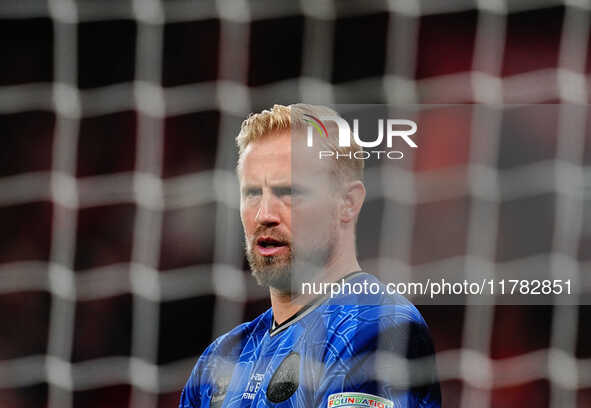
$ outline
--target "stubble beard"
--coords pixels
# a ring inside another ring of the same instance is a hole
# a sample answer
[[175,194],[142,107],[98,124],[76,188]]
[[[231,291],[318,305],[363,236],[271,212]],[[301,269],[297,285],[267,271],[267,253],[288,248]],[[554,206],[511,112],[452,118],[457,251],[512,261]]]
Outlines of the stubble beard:
[[293,259],[291,246],[289,249],[289,253],[285,255],[275,256],[264,256],[257,254],[253,248],[247,248],[246,253],[252,274],[255,278],[258,284],[264,287],[272,287],[284,292],[288,292],[291,285],[292,267]]
[[247,244],[246,255],[252,274],[259,285],[275,289],[281,293],[291,295],[300,293],[301,283],[313,280],[328,263],[334,251],[336,241],[336,227],[333,223],[326,239],[317,240],[318,246],[310,249],[296,248],[289,241],[288,248],[288,253],[276,256],[264,256],[256,253],[254,242]]

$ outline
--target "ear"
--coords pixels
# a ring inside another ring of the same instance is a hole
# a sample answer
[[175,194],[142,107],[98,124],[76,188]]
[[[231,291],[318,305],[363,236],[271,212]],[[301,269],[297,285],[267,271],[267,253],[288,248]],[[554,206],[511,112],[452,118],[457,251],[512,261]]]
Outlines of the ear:
[[363,204],[365,199],[366,193],[364,185],[361,181],[356,180],[356,181],[346,183],[344,187],[342,199],[343,199],[340,215],[341,221],[348,223],[356,220]]

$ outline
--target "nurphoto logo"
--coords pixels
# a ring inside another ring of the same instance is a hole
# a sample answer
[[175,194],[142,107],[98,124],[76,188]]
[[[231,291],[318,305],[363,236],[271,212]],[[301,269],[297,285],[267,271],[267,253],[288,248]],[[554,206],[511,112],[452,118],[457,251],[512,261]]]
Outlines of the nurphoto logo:
[[404,119],[377,119],[377,135],[374,140],[369,141],[361,139],[359,135],[359,119],[353,119],[353,131],[346,120],[337,116],[325,116],[317,117],[306,114],[304,119],[309,125],[307,128],[307,146],[312,147],[314,143],[314,130],[322,137],[328,138],[328,133],[325,123],[329,121],[334,122],[338,128],[338,143],[339,147],[351,147],[351,136],[356,144],[364,148],[375,148],[382,145],[385,139],[386,146],[389,150],[365,150],[345,153],[334,150],[323,150],[319,152],[319,159],[334,157],[338,160],[342,158],[366,160],[373,156],[379,159],[383,157],[398,160],[404,157],[403,151],[390,150],[394,145],[394,140],[403,140],[409,148],[418,148],[417,144],[411,138],[417,131],[418,127],[415,121]]

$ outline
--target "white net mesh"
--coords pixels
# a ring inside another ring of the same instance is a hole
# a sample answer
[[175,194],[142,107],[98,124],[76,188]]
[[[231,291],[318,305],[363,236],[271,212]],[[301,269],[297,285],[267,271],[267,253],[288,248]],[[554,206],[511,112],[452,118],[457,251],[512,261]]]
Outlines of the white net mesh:
[[[496,116],[474,114],[468,135],[487,130],[487,137],[472,137],[466,157],[432,166],[433,171],[397,170],[400,187],[388,198],[407,207],[405,220],[394,219],[396,212],[384,211],[383,225],[396,223],[397,269],[423,275],[440,268],[479,270],[484,277],[500,265],[531,270],[545,264],[558,275],[570,274],[587,292],[591,287],[588,275],[591,230],[589,184],[591,145],[587,110],[590,4],[586,1],[328,1],[279,2],[266,0],[170,1],[146,0],[119,2],[52,0],[1,2],[0,16],[6,35],[17,26],[16,39],[34,28],[33,41],[18,43],[29,59],[12,58],[0,87],[0,112],[4,123],[32,137],[33,143],[9,144],[7,162],[19,158],[25,162],[5,167],[0,182],[1,219],[38,227],[18,227],[23,239],[7,230],[1,245],[0,289],[5,319],[17,317],[12,335],[2,332],[0,370],[1,406],[67,408],[80,405],[141,407],[174,406],[196,356],[210,340],[262,309],[266,295],[244,271],[236,180],[234,137],[245,115],[277,103],[385,103],[390,104],[459,103],[507,104],[556,102],[580,105],[580,109],[557,108],[558,136],[552,158],[517,156],[516,164],[502,168],[501,105]],[[433,333],[446,406],[474,407],[515,405],[567,407],[590,406],[591,364],[588,308],[560,305],[529,313],[496,307],[468,305],[424,311]],[[513,201],[530,198],[529,206],[540,206],[547,194],[553,195],[551,246],[542,252],[499,261],[498,246],[503,211]],[[460,205],[466,224],[465,251],[461,255],[414,258],[412,246],[420,232],[417,218],[430,204],[472,198]],[[532,330],[507,317],[550,319]],[[391,249],[384,247],[370,263],[379,263]],[[500,338],[514,335],[522,339],[499,346]],[[384,228],[381,243],[391,239],[392,230]],[[548,339],[545,345],[526,336]]]

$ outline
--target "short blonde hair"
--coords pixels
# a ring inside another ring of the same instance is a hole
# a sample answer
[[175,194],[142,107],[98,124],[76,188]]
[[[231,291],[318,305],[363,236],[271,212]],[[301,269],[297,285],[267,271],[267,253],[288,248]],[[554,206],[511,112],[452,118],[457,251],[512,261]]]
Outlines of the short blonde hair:
[[[241,129],[236,139],[239,150],[239,163],[243,153],[249,144],[275,131],[298,129],[306,129],[309,125],[304,115],[317,116],[331,116],[340,117],[337,112],[327,107],[318,105],[294,104],[286,106],[276,104],[269,110],[264,110],[260,113],[252,114],[242,122]],[[318,138],[326,147],[339,154],[339,159],[335,161],[335,169],[337,174],[347,181],[363,179],[364,160],[354,159],[355,153],[364,150],[352,139],[350,147],[340,147],[338,141],[338,127],[331,121],[326,124],[327,138]]]

